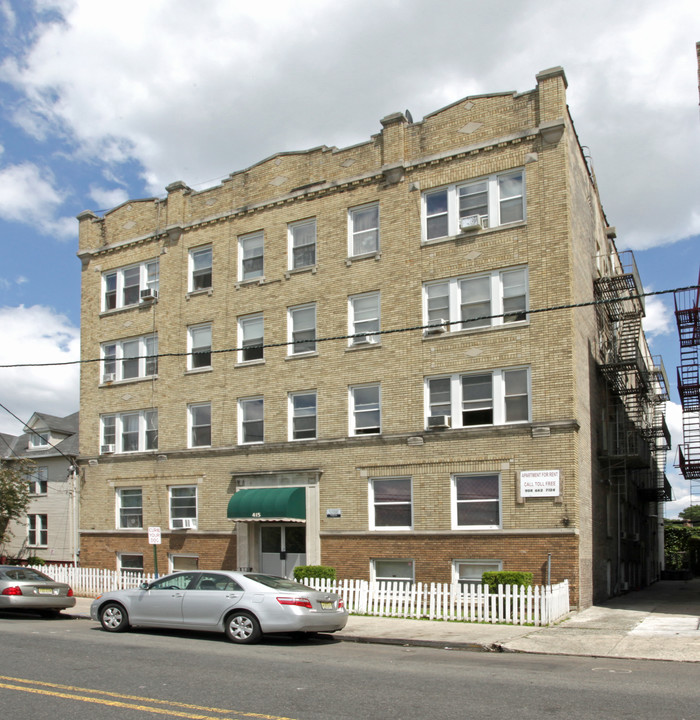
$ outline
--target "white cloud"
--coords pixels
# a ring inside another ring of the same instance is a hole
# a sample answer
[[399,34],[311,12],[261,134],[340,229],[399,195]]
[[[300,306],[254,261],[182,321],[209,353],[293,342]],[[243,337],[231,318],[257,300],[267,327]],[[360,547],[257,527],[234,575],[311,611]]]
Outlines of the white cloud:
[[[65,21],[45,24],[24,56],[6,60],[1,72],[25,97],[14,110],[19,123],[36,136],[65,131],[83,157],[114,163],[137,160],[149,192],[161,195],[166,184],[180,179],[197,188],[278,152],[325,144],[346,145],[370,138],[384,115],[409,107],[416,119],[466,94],[533,88],[537,71],[562,64],[570,81],[569,102],[582,142],[591,148],[609,220],[618,228],[621,247],[645,248],[700,233],[700,185],[696,160],[700,146],[697,128],[697,75],[695,43],[700,14],[698,0],[639,0],[635,2],[532,0],[516,3],[500,0],[479,4],[445,0],[437,8],[420,0],[349,0],[345,3],[213,0],[204,5],[158,0],[105,3],[79,0],[58,3]],[[454,33],[464,28],[469,41],[446,42],[446,17]]]
[[[3,329],[3,341],[0,345],[0,364],[67,362],[79,359],[79,330],[64,316],[47,307],[39,306],[0,307],[0,325]],[[0,385],[2,389],[2,403],[25,422],[36,411],[63,416],[77,411],[79,403],[79,364],[63,366],[24,368],[0,368]],[[21,425],[0,408],[0,432],[18,434],[22,432]]]
[[648,296],[645,301],[645,316],[643,320],[643,327],[646,334],[650,339],[660,335],[667,335],[676,331],[674,312],[659,296]]
[[[62,239],[77,235],[77,225],[72,218],[56,218],[55,213],[64,200],[63,194],[58,190],[52,173],[28,161],[20,164],[8,165],[0,168],[0,218],[7,221],[22,223],[33,227],[43,234]],[[70,227],[65,221],[70,219]]]
[[93,185],[90,188],[90,196],[98,205],[99,209],[111,209],[123,203],[129,199],[128,193],[124,188],[108,189]]

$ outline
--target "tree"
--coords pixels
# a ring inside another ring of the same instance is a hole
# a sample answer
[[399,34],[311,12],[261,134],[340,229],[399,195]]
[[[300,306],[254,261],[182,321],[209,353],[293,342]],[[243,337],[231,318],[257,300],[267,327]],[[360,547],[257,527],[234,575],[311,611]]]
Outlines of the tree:
[[700,525],[700,505],[691,505],[679,513],[679,519],[686,521],[690,521],[694,525]]
[[26,459],[22,458],[0,464],[0,545],[6,542],[9,537],[9,522],[24,515],[30,501],[30,495],[31,489],[27,477],[34,466],[34,462]]

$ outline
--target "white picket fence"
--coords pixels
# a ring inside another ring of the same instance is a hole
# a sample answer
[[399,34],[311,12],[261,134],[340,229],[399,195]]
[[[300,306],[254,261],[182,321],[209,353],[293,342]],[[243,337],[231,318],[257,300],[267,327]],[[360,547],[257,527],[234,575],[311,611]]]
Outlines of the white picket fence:
[[[309,579],[304,583],[321,591],[339,593],[351,614],[401,618],[491,623],[546,625],[551,624],[569,613],[569,581],[550,586],[519,587],[510,585],[499,585],[497,592],[490,592],[487,585],[464,587],[458,584],[422,583],[405,584],[399,582],[355,580],[330,581],[322,579]],[[45,572],[57,581],[69,583],[76,595],[93,597],[106,591],[138,587],[142,582],[154,580],[156,576],[66,565],[34,568]]]

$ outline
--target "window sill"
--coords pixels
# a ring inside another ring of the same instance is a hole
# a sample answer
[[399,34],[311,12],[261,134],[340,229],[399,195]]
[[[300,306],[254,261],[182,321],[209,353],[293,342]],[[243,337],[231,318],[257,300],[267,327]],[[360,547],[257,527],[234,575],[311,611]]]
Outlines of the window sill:
[[461,232],[454,235],[431,239],[421,239],[421,247],[427,247],[460,240],[471,240],[478,237],[500,231],[522,228],[527,226],[527,220],[477,230]]
[[206,295],[211,296],[213,295],[213,287],[204,288],[187,292],[185,298],[188,301],[193,297]]
[[382,346],[381,342],[367,342],[369,343],[352,344],[345,348],[345,352],[350,352],[381,348]]
[[318,265],[316,264],[314,265],[300,268],[288,269],[284,274],[285,279],[289,280],[292,275],[307,273],[316,274],[318,270]]
[[235,283],[234,287],[237,289],[244,286],[258,285],[262,285],[267,284],[264,275],[263,275],[250,278],[240,279]]
[[105,310],[100,311],[100,318],[106,317],[118,314],[136,309],[143,305],[149,306],[154,303],[150,301],[147,303],[136,303],[111,309]]
[[474,328],[432,333],[426,335],[424,329],[422,339],[425,341],[448,338],[452,338],[483,333],[495,332],[526,327],[529,327],[530,323],[529,319],[526,320]]
[[266,361],[263,357],[261,359],[239,362],[234,365],[235,368],[239,368],[253,366],[265,365]]
[[295,360],[305,358],[316,357],[320,356],[318,351],[312,351],[310,352],[302,353],[298,353],[291,355],[285,356],[285,361]]
[[147,376],[135,378],[130,378],[126,379],[103,382],[99,384],[98,388],[106,388],[116,386],[121,386],[150,381],[158,379],[158,375],[154,375],[150,376]]
[[374,258],[377,261],[381,260],[382,254],[380,251],[373,251],[375,252],[366,253],[359,255],[354,256],[350,256],[346,259],[345,264],[349,267],[355,262]]
[[207,367],[195,368],[189,369],[185,371],[184,375],[196,375],[204,373],[212,372],[213,370],[212,366],[205,366]]

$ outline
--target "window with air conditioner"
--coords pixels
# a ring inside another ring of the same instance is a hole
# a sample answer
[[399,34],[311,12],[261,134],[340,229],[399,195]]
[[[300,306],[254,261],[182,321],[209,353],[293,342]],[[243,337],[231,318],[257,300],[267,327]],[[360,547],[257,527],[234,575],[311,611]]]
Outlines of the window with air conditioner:
[[525,217],[525,174],[522,169],[493,175],[475,180],[428,190],[422,194],[422,231],[424,241],[438,240],[482,228],[492,228],[523,221]]
[[153,299],[158,296],[159,276],[159,261],[156,259],[135,265],[119,268],[105,272],[102,276],[102,296],[101,311],[108,311],[138,305],[141,300],[146,298]]
[[154,409],[142,410],[102,415],[100,420],[101,428],[101,440],[100,444],[101,454],[123,453],[158,450],[158,411]]
[[101,345],[101,381],[105,383],[119,381],[135,380],[154,377],[158,372],[158,341],[157,334],[108,342]]
[[197,486],[171,486],[169,490],[170,524],[170,529],[196,529],[198,525]]
[[380,329],[380,292],[371,292],[349,297],[348,305],[349,323],[348,334],[350,335],[349,342],[351,346],[379,344],[381,335],[377,334]]
[[508,324],[526,321],[529,301],[527,267],[516,267],[425,283],[423,287],[423,318],[426,336],[446,332],[503,326]]
[[117,507],[117,519],[118,523],[117,527],[121,529],[143,529],[143,501],[141,488],[119,488],[116,493]]

